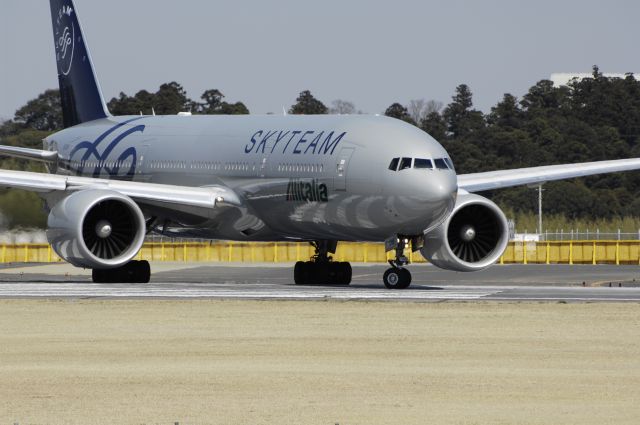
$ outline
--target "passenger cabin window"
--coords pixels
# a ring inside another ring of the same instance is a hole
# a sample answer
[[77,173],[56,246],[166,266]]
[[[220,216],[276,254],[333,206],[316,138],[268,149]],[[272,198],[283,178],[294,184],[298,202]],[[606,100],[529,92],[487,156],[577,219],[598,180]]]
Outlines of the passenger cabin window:
[[429,159],[424,159],[416,158],[414,162],[414,168],[419,169],[433,169],[433,164],[431,160]]
[[443,158],[439,158],[434,160],[436,168],[440,170],[447,170],[448,168],[447,164]]
[[412,158],[402,158],[401,162],[400,160],[400,165],[399,170],[403,170],[409,168],[411,168],[412,162]]
[[397,171],[399,160],[399,158],[393,158],[388,168],[392,171]]

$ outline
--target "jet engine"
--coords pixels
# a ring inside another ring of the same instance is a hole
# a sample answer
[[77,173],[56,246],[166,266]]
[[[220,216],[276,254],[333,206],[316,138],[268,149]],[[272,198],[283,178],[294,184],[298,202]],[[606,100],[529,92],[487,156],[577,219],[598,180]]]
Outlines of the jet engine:
[[464,272],[481,270],[495,263],[506,249],[508,241],[508,224],[505,216],[498,206],[488,199],[478,195],[465,193],[458,195],[456,203],[451,214],[440,226],[426,234],[424,244],[421,253],[429,262],[441,268],[451,270]]
[[144,241],[146,226],[142,212],[135,202],[126,196],[114,191],[99,189],[86,189],[67,196],[52,209],[48,217],[47,237],[54,251],[66,261],[78,267],[97,269],[109,269],[119,267],[129,262],[139,251]]

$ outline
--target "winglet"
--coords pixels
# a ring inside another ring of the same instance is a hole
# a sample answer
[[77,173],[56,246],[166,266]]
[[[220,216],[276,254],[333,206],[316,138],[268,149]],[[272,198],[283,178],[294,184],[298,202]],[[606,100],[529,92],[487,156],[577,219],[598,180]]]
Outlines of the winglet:
[[93,67],[90,55],[77,16],[76,9],[72,0],[50,0],[56,58],[63,115],[63,123],[65,128],[98,119],[108,117],[108,112]]

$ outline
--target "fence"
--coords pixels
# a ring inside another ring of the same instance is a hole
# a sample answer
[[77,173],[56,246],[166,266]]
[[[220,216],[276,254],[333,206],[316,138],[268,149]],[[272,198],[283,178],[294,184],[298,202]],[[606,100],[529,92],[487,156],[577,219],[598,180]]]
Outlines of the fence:
[[[290,262],[308,260],[313,254],[313,249],[310,245],[302,243],[250,243],[228,242],[146,242],[136,258],[152,261],[183,262]],[[640,240],[601,240],[581,241],[510,242],[499,263],[504,264],[630,264],[640,265]],[[48,244],[11,244],[0,246],[0,263],[26,262],[31,263],[48,263],[61,261]],[[341,261],[372,263],[384,263],[393,256],[392,252],[384,253],[384,244],[376,243],[346,243],[339,243],[334,259]],[[407,251],[406,254],[412,262],[419,263],[426,262],[419,252],[412,253]]]
[[[540,233],[534,233],[530,234],[525,230],[523,234],[528,235],[535,235],[538,240],[543,241],[590,241],[594,240],[599,241],[607,241],[614,240],[621,241],[640,240],[640,230],[636,232],[622,232],[620,229],[615,232],[602,232],[598,229],[594,230],[580,230],[574,229],[568,230],[558,229],[553,232],[547,231]],[[516,230],[515,234],[519,234]]]

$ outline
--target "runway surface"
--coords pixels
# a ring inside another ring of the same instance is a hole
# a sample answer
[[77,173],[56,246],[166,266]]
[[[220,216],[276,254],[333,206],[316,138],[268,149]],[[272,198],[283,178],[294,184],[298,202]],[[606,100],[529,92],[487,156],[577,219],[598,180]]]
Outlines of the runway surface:
[[66,264],[44,265],[9,265],[0,269],[0,298],[162,298],[181,299],[207,298],[218,299],[357,300],[434,302],[463,300],[601,302],[640,302],[640,266],[580,265],[572,266],[556,265],[520,265],[498,266],[476,273],[460,273],[445,271],[426,265],[411,266],[413,285],[407,290],[391,291],[384,288],[380,279],[386,267],[382,265],[353,265],[353,283],[349,286],[295,286],[292,281],[292,264],[243,264],[157,263],[152,265],[153,276],[150,284],[92,284],[89,271],[74,268]]

